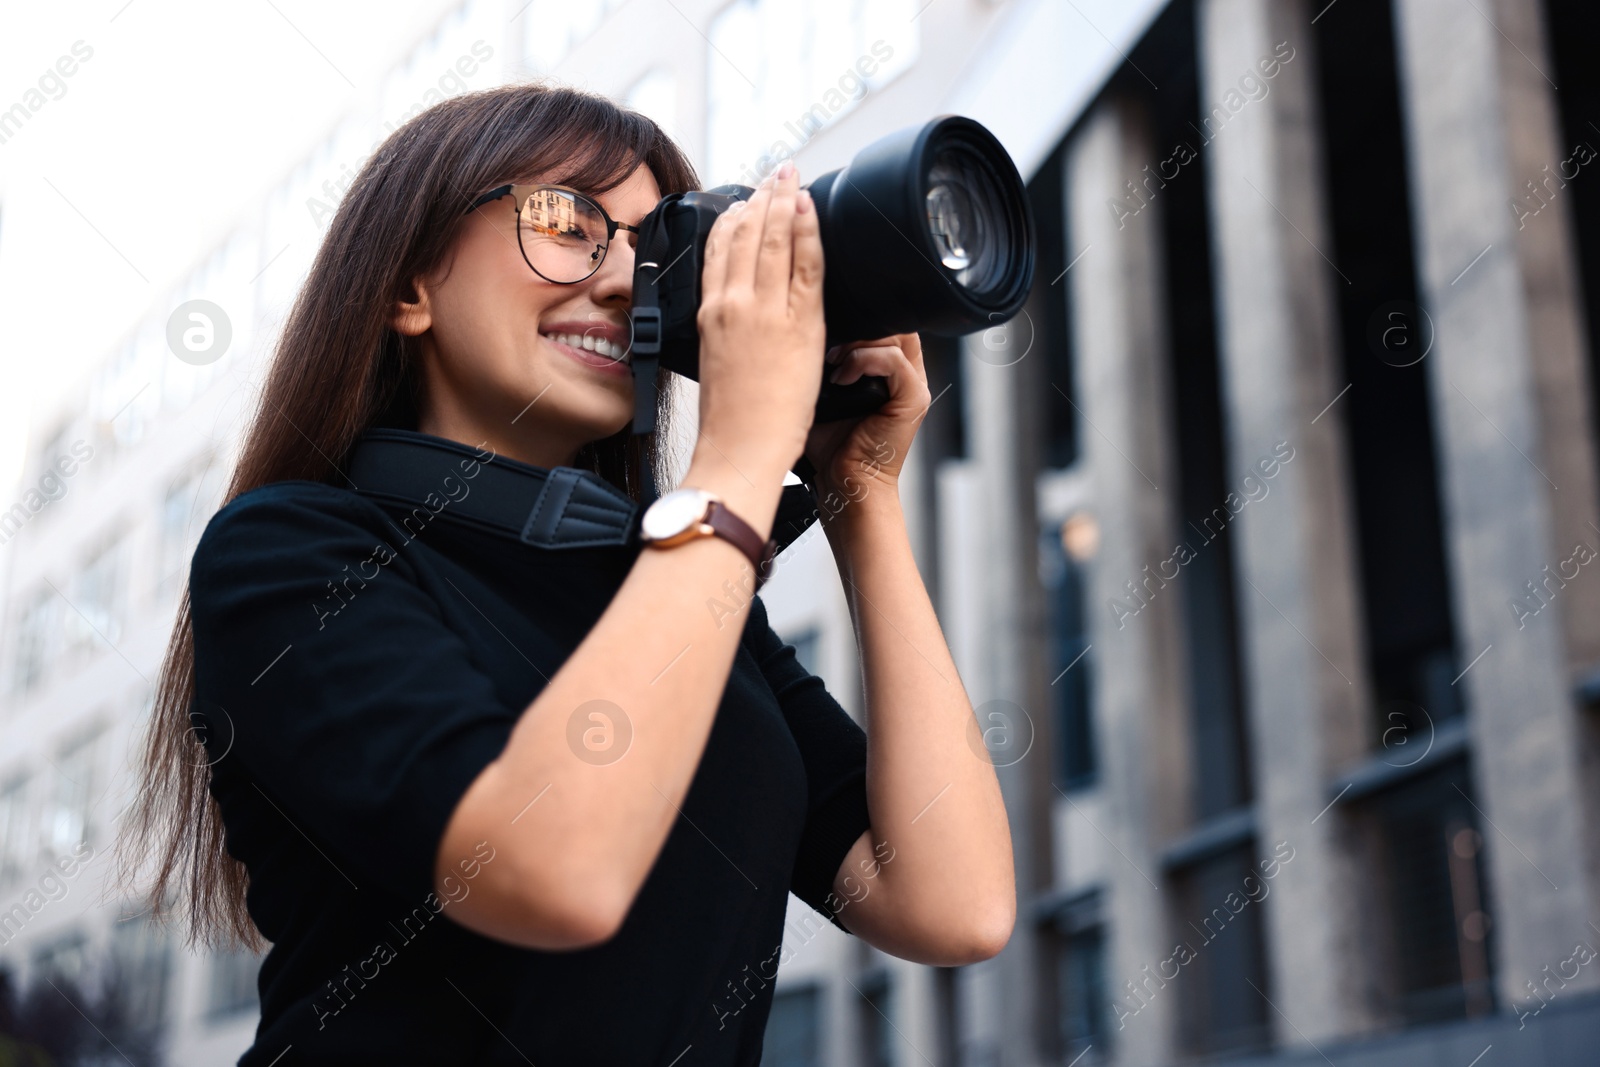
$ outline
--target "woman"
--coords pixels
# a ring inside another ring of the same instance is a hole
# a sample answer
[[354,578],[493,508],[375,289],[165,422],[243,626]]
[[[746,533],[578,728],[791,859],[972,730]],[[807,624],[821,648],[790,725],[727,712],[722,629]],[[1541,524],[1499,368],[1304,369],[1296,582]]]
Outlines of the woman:
[[652,468],[664,481],[665,389],[655,436],[635,438],[626,348],[636,225],[662,196],[697,186],[688,161],[650,120],[585,92],[527,84],[453,97],[406,124],[378,149],[345,196],[286,326],[224,506],[202,536],[160,683],[129,855],[154,857],[156,901],[176,893],[201,938],[272,944],[261,971],[262,1023],[242,1063],[757,1063],[791,890],[844,930],[904,959],[951,966],[992,957],[1008,939],[1016,912],[1010,841],[997,781],[909,548],[895,481],[930,395],[914,334],[829,352],[837,380],[886,375],[893,397],[881,411],[853,423],[810,426],[825,362],[817,215],[789,165],[712,228],[702,275],[700,429],[682,485],[710,493],[761,542],[769,538],[785,472],[804,455],[816,467],[819,494],[849,501],[825,522],[862,644],[869,740],[771,629],[738,541],[708,535],[665,546],[617,542]]

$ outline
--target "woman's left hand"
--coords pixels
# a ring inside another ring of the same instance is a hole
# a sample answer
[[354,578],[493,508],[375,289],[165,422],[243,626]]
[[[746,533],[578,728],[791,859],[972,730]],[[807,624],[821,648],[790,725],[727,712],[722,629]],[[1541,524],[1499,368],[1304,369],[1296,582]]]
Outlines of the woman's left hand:
[[919,336],[913,332],[873,340],[852,342],[832,348],[826,355],[830,379],[846,385],[866,375],[887,377],[891,398],[876,412],[857,418],[812,425],[803,453],[816,470],[819,495],[833,491],[852,501],[879,489],[897,497],[899,473],[919,425],[927,413],[931,400]]

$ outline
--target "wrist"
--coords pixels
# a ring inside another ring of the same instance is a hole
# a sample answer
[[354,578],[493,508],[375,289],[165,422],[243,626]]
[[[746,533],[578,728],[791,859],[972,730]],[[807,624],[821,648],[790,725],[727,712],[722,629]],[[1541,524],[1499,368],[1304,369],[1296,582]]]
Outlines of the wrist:
[[775,521],[777,505],[781,495],[784,469],[780,462],[748,460],[743,456],[736,462],[711,450],[707,454],[697,450],[680,483],[684,487],[703,489],[719,497],[728,510],[755,530],[763,540],[769,539]]
[[834,547],[843,547],[846,540],[859,536],[863,530],[888,527],[904,529],[904,515],[896,484],[892,482],[870,481],[843,487],[819,484],[817,488],[818,519]]

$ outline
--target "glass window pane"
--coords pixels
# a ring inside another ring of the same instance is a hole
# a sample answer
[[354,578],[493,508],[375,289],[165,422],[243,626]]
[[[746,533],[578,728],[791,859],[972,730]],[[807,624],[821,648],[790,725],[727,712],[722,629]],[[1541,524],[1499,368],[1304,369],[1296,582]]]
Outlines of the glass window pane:
[[172,968],[172,953],[167,931],[142,916],[117,923],[112,932],[112,979],[109,986],[110,1013],[120,1028],[135,1032],[160,1030],[166,1016],[169,984]]
[[55,655],[57,644],[58,599],[51,589],[45,587],[35,591],[25,603],[18,619],[12,683],[15,693],[24,693],[40,683],[46,675],[51,660]]
[[[1183,1045],[1197,1054],[1223,1053],[1264,1047],[1271,1036],[1266,997],[1271,995],[1266,975],[1260,899],[1265,899],[1265,883],[1255,865],[1253,845],[1245,845],[1196,863],[1174,876],[1178,919],[1174,932],[1177,942],[1189,950],[1153,968],[1151,974],[1180,965],[1181,973],[1175,981]],[[1136,1011],[1143,1005],[1134,993],[1122,999],[1127,1010]],[[1163,996],[1163,991],[1146,986],[1144,996]]]
[[208,1016],[219,1017],[258,1010],[258,978],[262,958],[247,950],[237,949],[232,951],[219,952],[211,957],[206,1009]]
[[81,742],[63,754],[56,762],[55,783],[45,829],[47,845],[53,856],[69,855],[78,844],[92,838],[91,813],[96,777],[95,757],[97,749],[95,737]]
[[765,1067],[819,1067],[821,1061],[819,1051],[820,991],[815,985],[776,991],[765,1031],[761,1063]]
[[21,875],[30,860],[32,835],[28,825],[27,778],[17,777],[0,786],[0,887],[6,886]]

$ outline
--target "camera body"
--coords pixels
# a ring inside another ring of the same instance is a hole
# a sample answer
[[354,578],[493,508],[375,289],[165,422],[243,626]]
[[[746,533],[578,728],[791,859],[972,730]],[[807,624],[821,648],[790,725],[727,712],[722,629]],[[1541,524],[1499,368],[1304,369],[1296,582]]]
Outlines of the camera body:
[[[1036,255],[1033,222],[1024,183],[1000,142],[978,122],[960,116],[946,116],[885,136],[862,150],[847,166],[820,176],[807,186],[815,206],[825,258],[823,302],[828,346],[910,332],[955,336],[1001,324],[1017,314],[1031,289]],[[640,223],[633,287],[631,356],[635,385],[635,434],[653,429],[657,372],[661,366],[698,381],[699,336],[697,326],[705,243],[714,220],[735,202],[748,199],[756,190],[740,184],[668,195]],[[825,370],[814,417],[817,423],[862,416],[878,410],[889,398],[887,379],[867,376],[845,386],[826,381]]]
[[[632,310],[633,334],[631,352],[636,377],[649,372],[653,382],[655,368],[644,361],[652,357],[666,368],[698,382],[699,338],[697,323],[706,239],[714,220],[736,201],[748,199],[756,190],[748,186],[724,185],[713,189],[676,194],[665,199],[643,223],[637,259]],[[872,376],[843,386],[824,380],[818,398],[817,421],[822,422],[867,414],[879,408],[890,398],[886,379]],[[828,345],[840,343],[830,331]],[[652,427],[635,425],[635,432],[644,432]],[[646,409],[653,415],[653,403]],[[660,251],[647,255],[659,245]]]

